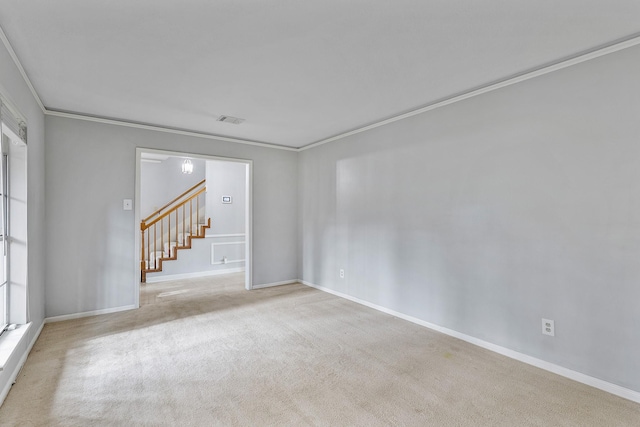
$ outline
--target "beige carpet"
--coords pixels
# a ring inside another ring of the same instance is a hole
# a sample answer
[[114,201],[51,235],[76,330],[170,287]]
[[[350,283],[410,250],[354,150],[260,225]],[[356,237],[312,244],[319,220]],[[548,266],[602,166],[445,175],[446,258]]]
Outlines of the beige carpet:
[[640,426],[639,405],[325,293],[298,284],[247,292],[243,288],[241,275],[144,285],[141,309],[46,325],[17,381],[0,410],[1,426],[186,426],[190,425],[287,426],[322,425],[345,426]]

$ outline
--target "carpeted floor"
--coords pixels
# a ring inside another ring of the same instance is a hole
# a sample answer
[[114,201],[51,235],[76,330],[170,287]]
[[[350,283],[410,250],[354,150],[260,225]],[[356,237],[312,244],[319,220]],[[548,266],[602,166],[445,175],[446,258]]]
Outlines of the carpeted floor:
[[208,426],[212,425],[273,426],[331,425],[338,426],[639,426],[640,418],[639,405],[334,296],[298,284],[248,292],[243,289],[243,274],[143,285],[140,309],[46,325],[17,381],[0,410],[0,426]]

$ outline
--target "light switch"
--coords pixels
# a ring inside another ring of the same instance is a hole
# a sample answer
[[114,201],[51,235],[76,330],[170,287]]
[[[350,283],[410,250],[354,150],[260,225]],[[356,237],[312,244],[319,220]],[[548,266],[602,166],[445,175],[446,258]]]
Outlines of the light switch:
[[123,199],[123,210],[132,210],[132,199]]

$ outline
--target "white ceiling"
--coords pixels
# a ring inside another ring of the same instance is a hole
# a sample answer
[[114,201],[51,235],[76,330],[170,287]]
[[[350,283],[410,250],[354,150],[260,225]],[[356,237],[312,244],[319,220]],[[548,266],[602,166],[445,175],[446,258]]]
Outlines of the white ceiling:
[[[113,0],[98,2],[82,0],[1,0],[0,24],[47,109],[128,121],[294,147],[299,147],[424,106],[433,102],[640,33],[640,0],[498,0],[488,1],[466,0],[324,0],[310,1],[288,0]],[[214,121],[221,114],[247,119],[240,126]]]

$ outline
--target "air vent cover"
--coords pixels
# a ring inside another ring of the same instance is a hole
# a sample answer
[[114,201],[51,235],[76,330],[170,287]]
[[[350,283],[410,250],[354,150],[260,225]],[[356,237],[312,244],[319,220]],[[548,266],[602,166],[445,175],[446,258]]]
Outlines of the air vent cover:
[[217,118],[217,121],[222,122],[234,124],[238,125],[245,121],[245,119],[229,116],[222,115]]

